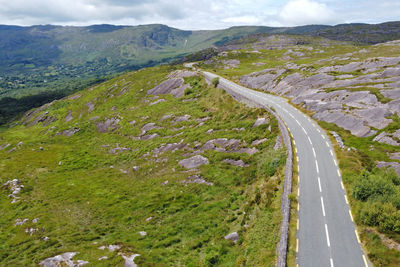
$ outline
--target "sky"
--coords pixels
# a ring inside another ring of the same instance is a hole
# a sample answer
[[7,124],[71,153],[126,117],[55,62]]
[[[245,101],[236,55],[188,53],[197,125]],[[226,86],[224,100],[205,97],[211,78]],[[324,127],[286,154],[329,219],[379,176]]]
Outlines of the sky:
[[138,25],[158,23],[185,30],[216,29],[245,25],[282,26],[295,26],[313,24],[323,24],[332,25],[357,22],[366,23],[377,23],[400,20],[400,0],[251,0],[149,0],[145,1],[139,0],[0,0],[0,24],[28,26],[42,24],[69,25],[80,26],[98,24],[133,25]]

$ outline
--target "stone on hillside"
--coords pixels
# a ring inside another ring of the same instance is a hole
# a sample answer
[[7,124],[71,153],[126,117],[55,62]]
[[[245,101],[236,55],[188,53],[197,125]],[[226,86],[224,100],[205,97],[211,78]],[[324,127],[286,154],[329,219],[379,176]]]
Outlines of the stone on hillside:
[[118,152],[123,152],[131,150],[129,149],[131,148],[121,147],[120,147],[118,143],[115,148],[111,148],[109,151],[110,154],[118,154]]
[[198,73],[194,71],[182,70],[177,70],[172,72],[166,77],[169,78],[183,78],[195,76],[198,76]]
[[147,94],[150,95],[150,94],[154,95],[163,94],[171,94],[177,97],[183,96],[184,90],[185,90],[187,86],[184,86],[184,80],[181,78],[172,78],[165,81],[153,88],[149,90],[148,90]]
[[78,267],[83,266],[88,264],[89,262],[81,260],[74,261],[73,258],[77,253],[78,252],[68,252],[52,257],[46,259],[39,263],[39,264],[44,266],[45,267],[56,267],[63,266],[64,264],[71,267]]
[[161,145],[161,146],[157,148],[152,151],[155,155],[157,155],[164,152],[168,151],[172,151],[173,152],[177,150],[181,150],[188,149],[188,148],[187,144],[183,144],[182,142],[178,143],[173,143]]
[[232,68],[236,68],[240,65],[240,61],[236,59],[232,59],[228,60],[223,60],[220,62],[226,66],[224,67]]
[[108,258],[107,256],[103,256],[97,259],[100,261],[105,260],[109,259]]
[[19,183],[21,182],[17,179],[12,179],[14,180],[10,180],[5,183],[4,186],[8,188],[11,192],[8,196],[14,199],[10,202],[12,203],[15,203],[21,198],[17,196],[21,191],[24,187],[25,186]]
[[393,168],[396,172],[399,177],[400,177],[400,163],[396,162],[378,162],[377,167],[380,168]]
[[400,139],[400,129],[396,130],[393,134],[392,132],[392,136],[398,139]]
[[53,122],[54,122],[58,119],[54,117],[48,115],[49,113],[50,112],[45,112],[39,115],[32,121],[28,124],[28,126],[32,126],[38,124],[36,123],[41,123],[45,126],[47,126]]
[[149,106],[151,106],[155,105],[159,103],[161,103],[167,101],[164,99],[160,99],[156,100],[156,101],[149,104]]
[[56,135],[64,135],[68,137],[70,137],[76,133],[80,131],[80,128],[73,128],[71,129],[65,130],[61,132],[56,133]]
[[165,115],[159,120],[162,121],[173,118],[174,116],[171,114],[166,114],[168,115]]
[[139,254],[135,254],[128,256],[122,255],[124,254],[118,254],[122,256],[125,261],[124,266],[125,267],[137,267],[137,264],[134,263],[134,259],[139,256],[141,255]]
[[188,120],[192,117],[190,115],[186,114],[185,115],[177,117],[176,118],[174,122],[177,123],[177,122],[190,121]]
[[336,140],[336,141],[341,149],[344,150],[345,148],[344,142],[343,141],[339,135],[334,131],[331,131],[331,133],[334,137]]
[[162,128],[158,126],[154,123],[149,123],[145,124],[141,129],[142,131],[142,134],[146,133],[146,132],[154,129],[158,129]]
[[400,143],[399,143],[389,136],[386,132],[382,132],[373,139],[373,141],[381,143],[384,143],[389,145],[398,146],[400,145]]
[[117,251],[117,250],[121,249],[121,246],[119,245],[104,245],[106,246],[102,246],[97,249],[103,250],[107,249],[111,252]]
[[225,159],[224,158],[223,162],[236,166],[241,167],[248,167],[249,165],[250,164],[246,164],[241,160]]
[[197,155],[190,158],[184,159],[180,161],[179,160],[179,165],[180,165],[185,168],[190,169],[196,168],[205,164],[209,164],[209,160],[207,158],[200,155]]
[[397,100],[400,99],[400,89],[392,89],[390,90],[381,90],[380,93],[384,95],[384,96],[388,98]]
[[214,185],[212,184],[214,183],[208,182],[202,177],[198,175],[191,175],[193,176],[189,176],[189,177],[182,181],[182,183],[186,184],[190,184],[194,183],[199,184],[204,184],[210,186]]
[[67,116],[65,118],[65,122],[68,122],[72,120],[73,118],[72,113],[69,109]]
[[3,150],[9,147],[11,144],[5,144],[1,146],[0,145],[0,150]]
[[158,137],[160,136],[156,133],[152,134],[144,135],[142,135],[138,137],[132,137],[133,140],[151,140],[157,137]]
[[238,241],[239,237],[238,233],[237,232],[233,232],[229,234],[224,237],[226,240],[230,240],[234,242],[235,243]]
[[267,118],[258,118],[255,122],[252,127],[254,128],[255,127],[262,126],[260,125],[265,125],[269,123],[269,119]]
[[103,133],[111,131],[114,131],[118,129],[118,124],[120,120],[121,119],[115,118],[109,118],[111,119],[107,119],[103,122],[99,122],[95,123],[95,124],[97,128],[98,132]]
[[358,137],[365,137],[373,135],[376,132],[372,130],[369,127],[364,125],[364,121],[360,118],[354,116],[350,114],[345,114],[339,110],[330,111],[326,110],[326,111],[315,114],[313,118],[331,123],[334,123],[340,127],[350,131],[354,135]]
[[394,153],[390,153],[389,155],[390,159],[396,160],[400,160],[400,152],[396,152]]
[[255,140],[250,144],[253,146],[257,146],[267,141],[267,138],[264,138],[259,140]]
[[88,113],[92,112],[94,110],[95,106],[92,102],[87,103],[86,105],[88,108]]
[[139,232],[140,236],[142,236],[143,237],[147,235],[147,232],[143,231],[141,231]]
[[16,219],[15,224],[14,222],[14,226],[19,226],[24,224],[29,220],[27,219]]

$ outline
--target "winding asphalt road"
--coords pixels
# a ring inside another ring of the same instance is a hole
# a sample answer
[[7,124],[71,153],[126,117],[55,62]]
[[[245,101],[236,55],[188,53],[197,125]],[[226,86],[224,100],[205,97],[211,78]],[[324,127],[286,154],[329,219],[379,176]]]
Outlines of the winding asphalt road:
[[246,88],[216,75],[208,72],[203,72],[206,78],[210,80],[215,77],[219,77],[219,83],[221,87],[256,104],[266,105],[273,108],[286,124],[292,136],[295,147],[299,171],[298,212],[296,253],[297,251],[297,264],[301,267],[322,267],[326,266],[349,267],[369,266],[366,258],[361,248],[360,241],[353,221],[346,194],[341,178],[341,174],[337,162],[332,145],[323,130],[309,118],[288,103],[286,99]]

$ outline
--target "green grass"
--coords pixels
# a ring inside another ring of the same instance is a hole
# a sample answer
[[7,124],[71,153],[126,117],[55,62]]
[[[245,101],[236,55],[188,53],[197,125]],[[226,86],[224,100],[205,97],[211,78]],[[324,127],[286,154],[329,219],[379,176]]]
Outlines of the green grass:
[[[5,151],[0,151],[0,183],[16,178],[25,186],[20,195],[21,201],[12,205],[8,188],[2,187],[0,191],[0,204],[2,212],[0,219],[0,265],[21,266],[35,266],[43,259],[68,251],[80,252],[75,258],[90,261],[89,266],[109,266],[122,265],[123,259],[117,253],[99,250],[100,245],[120,244],[124,254],[138,253],[142,255],[134,260],[140,266],[208,266],[217,264],[223,266],[245,265],[258,266],[274,266],[276,245],[279,240],[281,183],[283,178],[284,152],[272,150],[278,130],[277,121],[262,109],[251,109],[237,102],[221,90],[207,86],[202,78],[189,78],[185,80],[192,85],[192,91],[179,100],[169,95],[159,96],[167,101],[151,106],[147,101],[146,91],[161,82],[174,67],[162,66],[129,73],[81,92],[81,98],[74,100],[60,100],[43,110],[58,120],[47,126],[40,124],[29,127],[20,124],[10,128],[0,129],[0,144],[11,143],[11,147]],[[193,148],[195,140],[204,144],[208,140],[222,137],[239,139],[249,143],[256,139],[267,137],[268,141],[258,147],[260,152],[252,156],[245,154],[217,152],[209,150],[201,153],[210,160],[210,164],[201,166],[199,171],[206,181],[213,182],[213,186],[180,183],[190,175],[177,162],[186,157],[186,151],[165,152],[157,157],[143,156],[165,143],[183,142]],[[120,118],[119,128],[115,132],[100,134],[90,119],[99,115],[98,121],[115,117]],[[163,129],[153,129],[147,133],[158,133],[161,137],[148,141],[132,140],[141,132],[140,128],[148,122],[154,122]],[[174,124],[172,119],[159,121],[166,114],[180,115],[191,114],[191,120]],[[266,126],[251,127],[258,116],[265,116],[271,119],[272,132],[268,132]],[[225,158],[241,159],[251,165],[245,169],[222,162]],[[70,138],[55,133],[77,126],[81,130]],[[237,244],[224,239],[225,235],[236,230],[241,236]],[[131,150],[114,155],[107,152],[118,144]],[[30,219],[24,226],[13,226],[15,219]],[[43,229],[30,236],[23,231],[29,227]],[[86,105],[89,101],[95,104],[94,110],[89,114]],[[21,141],[23,145],[14,152],[6,152]],[[201,127],[195,119],[210,117]],[[64,119],[70,110],[73,118],[68,124]],[[186,102],[181,100],[197,97],[198,101]],[[109,256],[109,260],[97,261],[103,255]],[[245,131],[239,132],[231,129],[243,127]],[[141,237],[139,231],[147,231],[147,236]],[[214,129],[213,134],[206,134],[207,129]],[[127,91],[120,96],[121,89],[127,87]],[[40,218],[37,224],[32,223],[33,218]],[[140,166],[137,171],[132,171],[132,166]],[[50,237],[49,241],[40,240],[45,236]],[[137,122],[133,126],[128,123],[133,120]],[[171,130],[184,126],[182,130]],[[124,174],[119,169],[129,172]]]

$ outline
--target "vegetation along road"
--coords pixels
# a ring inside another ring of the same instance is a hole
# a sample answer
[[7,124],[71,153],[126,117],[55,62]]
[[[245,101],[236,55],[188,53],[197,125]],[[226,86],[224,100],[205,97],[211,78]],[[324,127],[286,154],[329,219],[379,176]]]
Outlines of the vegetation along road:
[[[223,78],[219,77],[219,85],[228,89],[252,102],[274,108],[286,124],[292,135],[296,153],[299,178],[298,200],[297,245],[296,243],[297,261],[298,266],[368,266],[368,262],[361,248],[360,241],[356,230],[344,187],[341,178],[341,173],[339,169],[332,145],[329,139],[322,129],[309,118],[291,105],[283,98],[248,89]],[[212,79],[219,76],[208,72],[203,72],[207,79]]]

